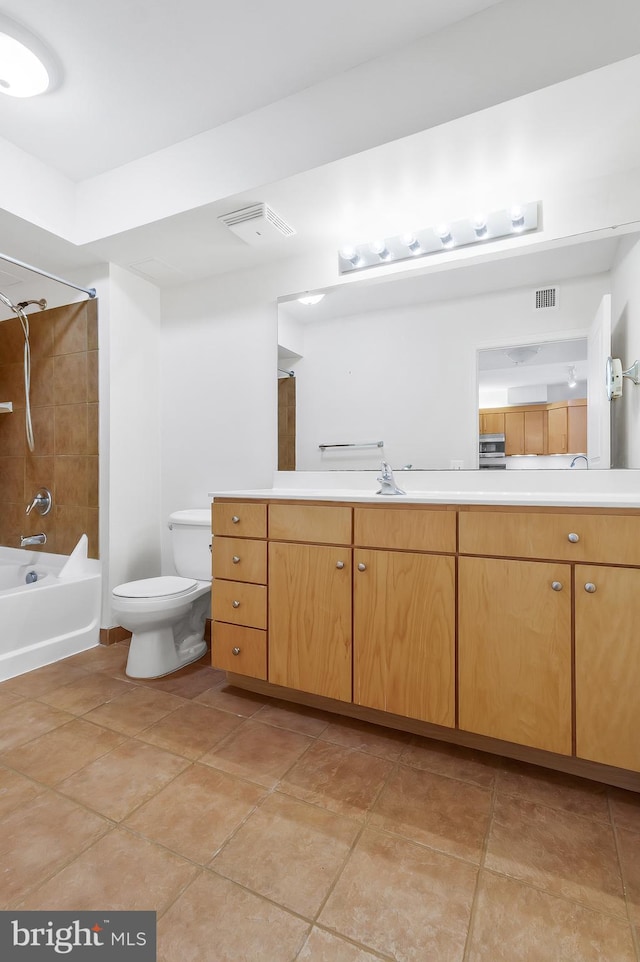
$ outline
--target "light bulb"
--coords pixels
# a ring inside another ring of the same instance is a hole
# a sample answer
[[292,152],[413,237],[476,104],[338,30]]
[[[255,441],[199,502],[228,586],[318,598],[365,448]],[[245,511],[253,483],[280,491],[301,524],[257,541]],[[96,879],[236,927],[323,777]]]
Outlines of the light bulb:
[[510,209],[509,213],[513,230],[517,232],[522,231],[525,226],[525,213],[523,207],[519,205],[513,205]]
[[420,242],[417,239],[414,234],[406,234],[402,236],[402,242],[409,250],[413,254],[418,254],[421,250]]
[[451,248],[454,246],[455,242],[448,224],[441,224],[437,230],[438,236],[444,248]]
[[371,249],[374,253],[378,255],[381,260],[386,260],[390,259],[391,255],[386,245],[386,241],[383,239],[376,239],[371,245]]
[[339,252],[341,258],[351,263],[355,267],[362,265],[362,260],[356,248],[352,246],[345,246]]
[[473,220],[473,227],[475,235],[477,239],[484,239],[488,234],[488,229],[486,221],[486,216],[482,214],[477,214]]

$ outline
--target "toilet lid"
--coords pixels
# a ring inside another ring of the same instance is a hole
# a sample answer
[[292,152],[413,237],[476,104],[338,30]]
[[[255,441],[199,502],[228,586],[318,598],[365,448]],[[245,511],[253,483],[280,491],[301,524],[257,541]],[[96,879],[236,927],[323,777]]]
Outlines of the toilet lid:
[[120,585],[113,589],[113,594],[120,597],[135,598],[151,598],[163,596],[174,596],[188,593],[198,584],[197,580],[175,576],[164,576],[134,581]]

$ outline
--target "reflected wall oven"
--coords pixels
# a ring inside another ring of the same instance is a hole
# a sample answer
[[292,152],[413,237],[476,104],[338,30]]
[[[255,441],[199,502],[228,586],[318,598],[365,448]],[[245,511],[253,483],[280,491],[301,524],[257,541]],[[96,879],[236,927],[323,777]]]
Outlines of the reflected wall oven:
[[505,434],[487,434],[479,436],[479,469],[506,469],[505,440]]

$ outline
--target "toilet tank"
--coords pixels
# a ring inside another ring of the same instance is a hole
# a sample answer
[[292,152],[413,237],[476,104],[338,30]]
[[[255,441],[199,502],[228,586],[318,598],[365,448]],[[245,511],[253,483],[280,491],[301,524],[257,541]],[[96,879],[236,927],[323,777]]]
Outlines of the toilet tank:
[[203,581],[212,581],[212,568],[210,547],[212,538],[211,529],[211,508],[176,511],[170,515],[169,520],[173,558],[178,575]]

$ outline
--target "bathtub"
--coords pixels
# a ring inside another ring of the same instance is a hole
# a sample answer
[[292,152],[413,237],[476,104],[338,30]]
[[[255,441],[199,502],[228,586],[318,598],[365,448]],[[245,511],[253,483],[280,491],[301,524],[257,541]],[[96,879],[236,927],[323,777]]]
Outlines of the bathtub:
[[99,644],[101,593],[101,566],[99,561],[86,558],[86,541],[81,540],[71,556],[66,556],[0,546],[0,681],[51,663]]

